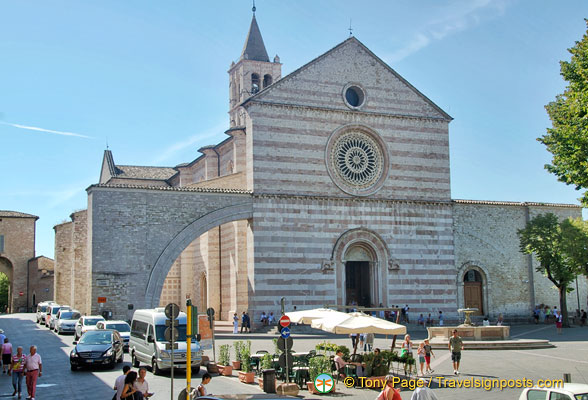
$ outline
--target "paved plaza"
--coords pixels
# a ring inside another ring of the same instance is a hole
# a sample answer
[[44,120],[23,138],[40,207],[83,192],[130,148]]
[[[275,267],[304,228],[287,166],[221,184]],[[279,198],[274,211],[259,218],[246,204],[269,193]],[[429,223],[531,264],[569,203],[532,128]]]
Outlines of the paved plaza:
[[[566,328],[563,335],[557,335],[553,325],[522,325],[512,327],[511,336],[519,338],[549,339],[556,347],[547,349],[521,350],[469,350],[464,350],[459,381],[488,378],[509,379],[561,379],[564,373],[571,373],[573,382],[588,383],[588,328]],[[73,336],[58,336],[34,322],[34,314],[13,314],[0,316],[0,326],[15,347],[21,345],[27,350],[31,344],[36,344],[43,359],[43,374],[38,383],[37,398],[41,400],[71,398],[96,399],[110,399],[113,394],[112,386],[123,364],[119,364],[114,370],[84,370],[72,372],[69,367],[69,353],[72,348]],[[511,389],[486,391],[482,389],[446,388],[433,388],[439,399],[517,399],[522,389]],[[326,334],[315,335],[305,334],[296,334],[296,326],[292,326],[293,350],[302,351],[313,349],[316,344],[325,340],[350,347],[351,341],[346,336]],[[235,373],[233,377],[214,377],[208,387],[209,392],[215,394],[244,393],[262,393],[258,386],[239,383]],[[252,340],[252,352],[263,350],[273,351],[272,334],[247,334],[239,335],[219,334],[215,345],[230,344],[235,340]],[[376,390],[348,388],[339,383],[336,393],[322,396],[310,395],[305,389],[299,393],[305,398],[334,397],[354,399],[374,399],[377,395]],[[449,351],[438,349],[433,363],[435,383],[442,376],[454,381]],[[147,376],[151,391],[156,393],[153,399],[171,399],[170,376],[155,376],[149,372]],[[0,375],[0,397],[9,397],[13,390],[8,375]],[[424,328],[410,326],[409,331],[415,341],[425,337]],[[179,374],[178,379],[174,381],[174,399],[185,384],[184,374]],[[375,341],[375,347],[389,348],[391,339],[378,336]],[[406,390],[402,392],[402,399],[410,399],[412,391]],[[130,357],[126,353],[124,363],[130,365]],[[193,381],[195,385],[200,381],[201,372]]]

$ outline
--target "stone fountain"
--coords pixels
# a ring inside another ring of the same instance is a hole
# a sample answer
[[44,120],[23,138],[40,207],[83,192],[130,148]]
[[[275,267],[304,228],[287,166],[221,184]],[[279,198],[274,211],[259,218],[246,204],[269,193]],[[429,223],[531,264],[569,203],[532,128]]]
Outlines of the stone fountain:
[[462,309],[458,309],[457,311],[461,313],[462,311],[465,315],[465,320],[463,324],[459,325],[461,327],[467,327],[474,326],[472,322],[471,321],[471,315],[479,310],[477,309],[479,308],[466,308]]

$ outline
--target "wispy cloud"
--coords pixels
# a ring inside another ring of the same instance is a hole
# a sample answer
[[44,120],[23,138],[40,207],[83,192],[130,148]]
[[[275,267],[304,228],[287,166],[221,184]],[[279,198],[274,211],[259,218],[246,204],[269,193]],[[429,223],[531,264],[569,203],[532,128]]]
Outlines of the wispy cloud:
[[0,124],[13,127],[15,128],[33,131],[47,133],[60,135],[65,136],[70,136],[84,138],[89,139],[93,139],[93,137],[77,133],[71,132],[53,130],[37,127],[18,124],[8,122],[0,121]]
[[41,199],[38,204],[43,204],[43,208],[50,209],[57,208],[71,200],[77,196],[85,197],[85,189],[93,182],[97,181],[98,170],[95,177],[91,177],[89,176],[84,179],[65,185],[54,187],[48,191],[41,188],[32,190],[19,191],[4,193],[7,198],[36,198]]
[[[199,133],[189,137],[181,141],[172,144],[163,150],[159,156],[154,159],[154,164],[159,164],[170,159],[175,155],[191,147],[194,147],[194,153],[196,156],[196,146],[201,146],[212,143],[204,142],[215,137],[221,137],[221,135],[227,128],[227,123],[224,121]],[[190,159],[185,161],[191,161]]]
[[386,58],[389,63],[397,62],[415,53],[424,48],[434,41],[439,41],[452,34],[469,29],[478,25],[484,20],[504,13],[508,5],[509,0],[479,0],[469,1],[462,3],[456,9],[448,8],[448,13],[443,17],[430,21],[423,26],[407,41],[405,45],[395,51]]

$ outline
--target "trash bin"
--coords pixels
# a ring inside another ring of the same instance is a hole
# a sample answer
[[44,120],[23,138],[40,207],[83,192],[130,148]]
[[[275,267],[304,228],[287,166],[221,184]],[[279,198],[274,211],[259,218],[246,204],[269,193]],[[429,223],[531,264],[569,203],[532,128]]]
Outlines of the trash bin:
[[265,369],[262,371],[263,379],[263,389],[265,393],[276,393],[276,374],[275,369]]

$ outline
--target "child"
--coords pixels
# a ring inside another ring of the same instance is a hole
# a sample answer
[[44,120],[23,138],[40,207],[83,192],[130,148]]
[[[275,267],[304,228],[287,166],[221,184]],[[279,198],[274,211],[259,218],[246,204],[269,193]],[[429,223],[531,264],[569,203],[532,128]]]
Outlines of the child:
[[431,373],[435,372],[431,369],[430,360],[431,362],[431,356],[432,354],[434,358],[435,357],[428,339],[425,339],[424,341],[425,355],[426,367],[426,371],[427,373]]
[[197,387],[198,397],[203,396],[207,396],[208,394],[206,390],[205,385],[209,383],[211,380],[211,375],[208,373],[204,373],[201,384]]
[[425,363],[425,356],[426,352],[424,347],[426,343],[422,342],[421,342],[417,350],[417,353],[420,365],[420,370],[421,376],[425,376],[423,371]]

